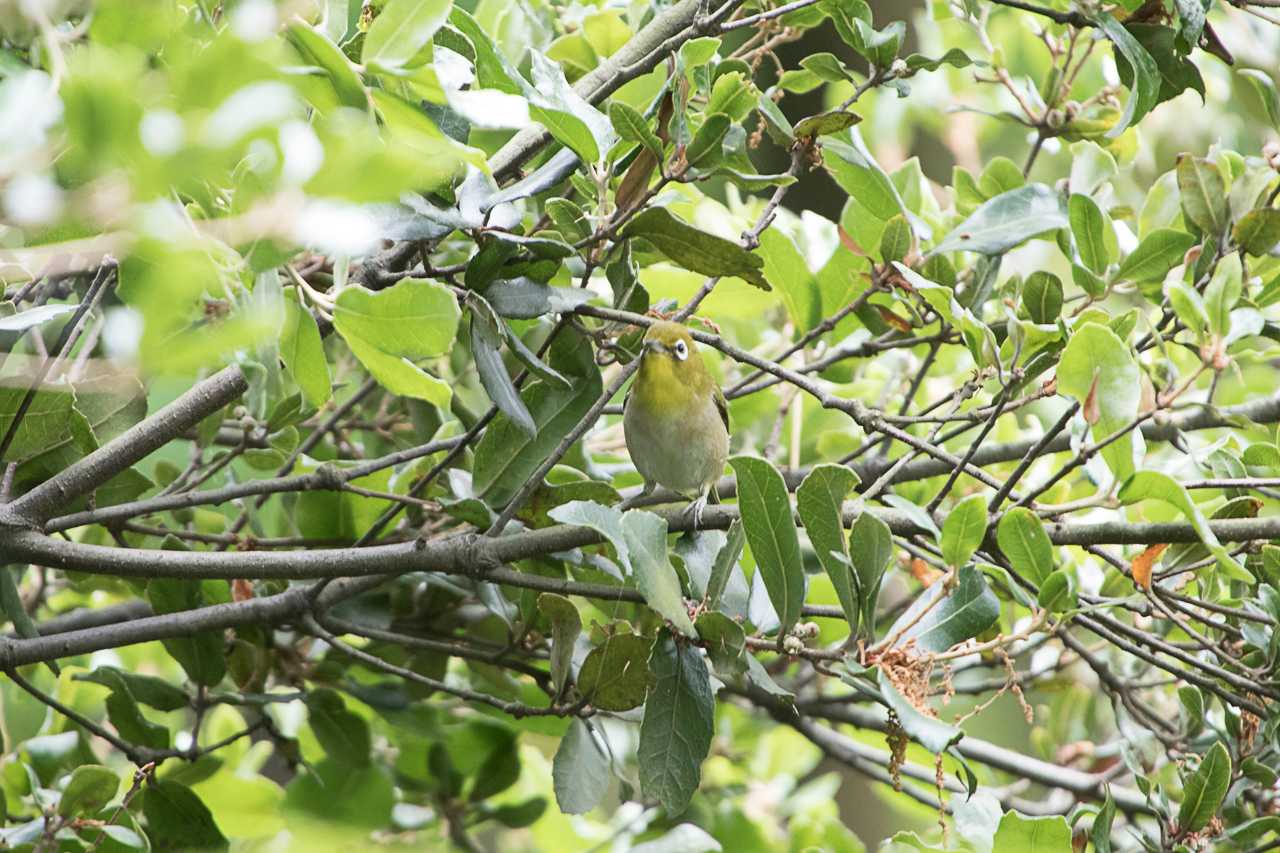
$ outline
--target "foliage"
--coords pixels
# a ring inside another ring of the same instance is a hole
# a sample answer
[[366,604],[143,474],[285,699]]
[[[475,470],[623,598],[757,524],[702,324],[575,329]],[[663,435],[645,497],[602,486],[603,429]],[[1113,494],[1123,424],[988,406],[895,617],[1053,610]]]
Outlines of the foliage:
[[[0,639],[0,847],[39,850],[298,848],[757,850],[1139,850],[1270,849],[1280,836],[1280,547],[1277,355],[1280,291],[1280,32],[1272,0],[797,2],[560,3],[547,0],[59,1],[0,4],[0,487],[0,606],[12,633]],[[622,444],[621,408],[644,328],[656,315],[687,321],[729,401],[734,451],[714,504],[697,517],[672,493],[644,494]]]

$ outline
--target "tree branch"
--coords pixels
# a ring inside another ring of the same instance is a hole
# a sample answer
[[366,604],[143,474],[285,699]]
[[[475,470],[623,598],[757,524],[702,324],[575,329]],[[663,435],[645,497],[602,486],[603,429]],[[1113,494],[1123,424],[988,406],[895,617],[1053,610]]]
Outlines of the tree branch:
[[0,526],[30,526],[44,521],[59,508],[90,492],[181,434],[241,395],[249,386],[239,365],[232,365],[198,383],[178,398],[112,440],[39,485],[0,510]]

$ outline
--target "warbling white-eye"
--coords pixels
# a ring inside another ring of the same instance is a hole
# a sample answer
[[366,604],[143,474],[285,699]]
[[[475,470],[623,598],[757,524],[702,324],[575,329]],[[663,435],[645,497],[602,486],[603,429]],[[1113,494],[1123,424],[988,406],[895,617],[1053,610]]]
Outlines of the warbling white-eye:
[[703,360],[688,329],[679,323],[664,321],[653,323],[644,335],[640,369],[625,401],[624,435],[631,460],[645,482],[644,495],[659,485],[695,499],[691,507],[696,525],[700,525],[702,511],[724,469],[729,449],[728,414],[725,397]]

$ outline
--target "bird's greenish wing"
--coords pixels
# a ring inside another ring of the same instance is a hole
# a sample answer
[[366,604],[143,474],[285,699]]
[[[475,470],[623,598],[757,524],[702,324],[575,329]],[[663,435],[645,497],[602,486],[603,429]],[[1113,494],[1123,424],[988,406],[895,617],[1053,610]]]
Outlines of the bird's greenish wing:
[[713,394],[715,404],[727,433],[730,427],[727,401],[721,388],[718,384],[715,384]]

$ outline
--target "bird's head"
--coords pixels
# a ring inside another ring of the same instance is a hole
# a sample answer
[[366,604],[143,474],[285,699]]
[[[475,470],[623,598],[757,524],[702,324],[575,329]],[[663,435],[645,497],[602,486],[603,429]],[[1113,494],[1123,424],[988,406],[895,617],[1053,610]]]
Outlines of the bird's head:
[[701,359],[695,357],[697,353],[696,344],[686,326],[675,322],[659,321],[649,327],[644,337],[644,358],[652,362],[665,362],[674,373],[680,373],[687,369],[696,369],[693,365],[701,365]]

